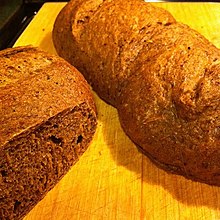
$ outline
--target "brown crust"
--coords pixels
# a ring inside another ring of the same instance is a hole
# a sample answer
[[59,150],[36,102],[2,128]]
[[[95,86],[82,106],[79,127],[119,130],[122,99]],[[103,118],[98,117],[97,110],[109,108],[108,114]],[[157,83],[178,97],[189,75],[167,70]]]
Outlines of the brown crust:
[[0,86],[0,153],[0,219],[20,219],[40,200],[44,197],[49,190],[53,187],[79,158],[87,148],[94,134],[96,126],[96,111],[92,95],[89,86],[82,75],[72,66],[61,58],[51,55],[36,48],[30,46],[28,47],[19,47],[5,50],[0,52],[0,61],[1,67],[0,74],[2,80]]
[[[121,0],[105,0],[93,11],[91,6],[95,1],[71,1],[60,13],[54,25],[53,36],[54,43],[58,53],[72,64],[79,67],[100,97],[107,101],[118,109],[121,125],[128,136],[148,155],[160,164],[164,164],[164,168],[174,171],[188,178],[214,185],[220,185],[220,151],[219,147],[220,131],[219,79],[220,67],[220,51],[200,34],[187,26],[178,22],[166,11],[153,6],[140,0],[125,1]],[[64,36],[66,36],[71,44],[70,51]],[[68,28],[60,30],[65,22]]]
[[[53,55],[50,55],[34,47],[19,47],[17,48],[8,49],[0,53],[0,61],[2,67],[0,72],[4,80],[1,87],[0,94],[2,104],[0,121],[1,125],[0,130],[0,146],[4,144],[8,139],[12,138],[14,134],[18,134],[26,129],[41,122],[65,109],[83,102],[88,102],[95,111],[95,107],[89,87],[83,77],[76,69],[60,58]],[[39,98],[41,102],[39,106]],[[15,120],[10,120],[12,118]]]
[[[162,9],[147,5],[142,0],[132,0],[125,3],[110,1],[102,1],[70,1],[59,14],[55,22],[53,32],[53,38],[54,44],[59,55],[63,57],[83,73],[88,82],[90,82],[94,89],[98,91],[100,96],[106,101],[115,106],[116,101],[121,87],[121,83],[130,75],[129,66],[142,48],[142,45],[137,43],[140,41],[145,42],[150,36],[156,32],[157,27],[157,23],[166,25],[175,21],[171,15]],[[137,20],[134,25],[129,16],[138,18],[139,14],[144,18]],[[152,26],[152,33],[147,29]],[[126,16],[128,10],[130,15]]]

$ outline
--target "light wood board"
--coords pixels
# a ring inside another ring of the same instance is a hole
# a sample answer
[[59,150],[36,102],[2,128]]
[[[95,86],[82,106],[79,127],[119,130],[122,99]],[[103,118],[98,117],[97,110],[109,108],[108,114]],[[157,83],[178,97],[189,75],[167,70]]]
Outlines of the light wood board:
[[[200,183],[191,181],[177,175],[169,174],[155,166],[148,158],[144,156],[137,150],[135,146],[125,135],[120,126],[116,110],[99,99],[94,93],[98,111],[98,127],[93,141],[89,148],[83,155],[80,160],[56,186],[53,190],[50,191],[42,201],[38,203],[35,207],[25,218],[25,220],[100,220],[104,219],[133,220],[143,219],[156,220],[215,220],[220,219],[220,187],[215,187]],[[220,48],[220,4],[204,3],[153,3],[170,11],[177,20],[187,24],[200,32],[217,46]],[[58,13],[66,3],[46,3],[39,12],[15,44],[15,46],[32,44],[52,53],[56,53],[52,42],[51,33],[54,21]]]

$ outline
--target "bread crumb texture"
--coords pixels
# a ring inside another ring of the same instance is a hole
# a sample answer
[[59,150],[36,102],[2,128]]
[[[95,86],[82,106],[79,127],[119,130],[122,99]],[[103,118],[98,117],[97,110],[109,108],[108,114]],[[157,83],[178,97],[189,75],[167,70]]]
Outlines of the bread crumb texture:
[[73,67],[61,58],[49,54],[31,46],[12,48],[0,51],[0,65],[1,63],[0,76],[1,80],[0,85],[0,208],[0,219],[20,219],[40,201],[46,194],[67,172],[73,164],[75,164],[87,148],[93,137],[96,127],[96,111],[91,92],[89,87],[83,76]]

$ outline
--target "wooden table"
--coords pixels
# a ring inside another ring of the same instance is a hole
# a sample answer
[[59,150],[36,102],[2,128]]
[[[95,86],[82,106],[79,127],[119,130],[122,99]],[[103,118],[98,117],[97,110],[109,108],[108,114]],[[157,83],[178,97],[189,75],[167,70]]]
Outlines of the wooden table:
[[[220,187],[215,187],[188,180],[180,176],[169,174],[158,168],[146,157],[141,154],[123,132],[120,126],[116,110],[102,101],[94,94],[98,110],[98,128],[94,140],[89,148],[84,154],[79,161],[68,173],[25,218],[25,220],[81,220],[85,219],[94,220],[110,219],[108,220],[127,220],[150,219],[161,220],[165,219],[180,220],[190,219],[191,220],[215,220],[220,219]],[[220,4],[216,3],[153,3],[170,11],[176,19],[189,25],[203,34],[218,47],[220,47]],[[52,53],[56,53],[52,43],[51,32],[56,15],[65,4],[63,3],[46,3],[39,12],[18,40],[14,46],[32,44]]]

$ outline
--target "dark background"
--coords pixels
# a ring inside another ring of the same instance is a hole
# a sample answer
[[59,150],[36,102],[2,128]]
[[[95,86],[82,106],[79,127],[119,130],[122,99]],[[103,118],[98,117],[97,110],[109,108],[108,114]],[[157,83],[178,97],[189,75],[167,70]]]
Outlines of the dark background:
[[0,50],[5,48],[12,47],[16,40],[23,31],[40,8],[45,2],[65,2],[68,0],[14,0],[0,0]]

